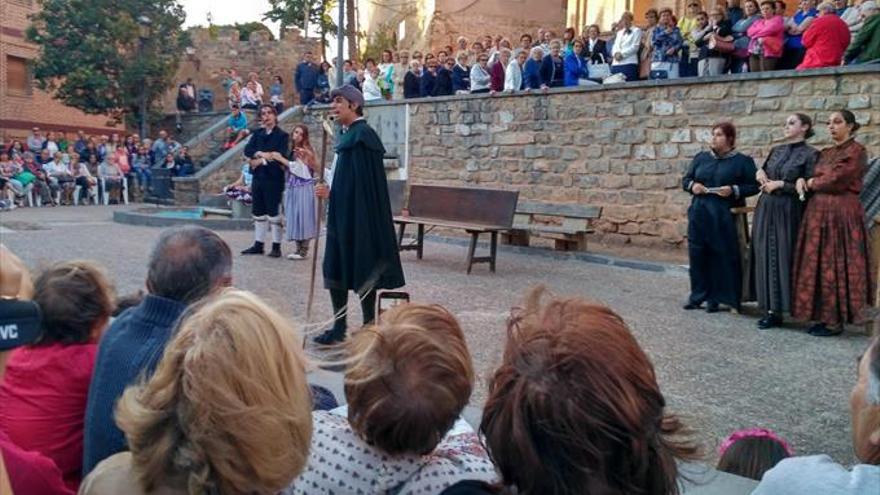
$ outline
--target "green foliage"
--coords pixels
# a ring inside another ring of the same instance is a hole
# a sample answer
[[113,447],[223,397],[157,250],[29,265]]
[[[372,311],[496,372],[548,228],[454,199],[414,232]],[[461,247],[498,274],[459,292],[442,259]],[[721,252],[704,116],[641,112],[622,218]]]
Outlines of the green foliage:
[[[181,28],[186,15],[176,0],[41,0],[41,11],[30,18],[32,22],[27,31],[27,38],[40,47],[33,68],[38,87],[48,91],[55,98],[86,113],[108,115],[114,123],[134,117],[138,112],[142,87],[151,108],[171,85],[181,54],[190,41]],[[145,15],[151,22],[148,30],[144,30],[136,20]],[[143,49],[140,48],[142,30],[144,35]]]
[[236,23],[232,25],[211,25],[208,29],[215,29],[217,31],[224,28],[232,28],[238,30],[239,34],[239,41],[249,41],[251,32],[260,31],[265,31],[269,36],[270,40],[274,41],[275,37],[267,26],[261,22],[253,21],[254,22],[242,23]]
[[387,49],[397,52],[397,36],[395,28],[387,23],[383,23],[370,35],[364,32],[359,33],[360,37],[367,39],[360,60],[366,60],[371,58],[377,61],[381,61],[382,52]]
[[337,26],[334,20],[337,3],[333,0],[269,0],[271,9],[265,13],[263,19],[279,22],[282,28],[292,26],[303,28],[304,13],[307,3],[309,8],[309,22],[311,26],[318,25],[321,32],[328,34],[336,34]]

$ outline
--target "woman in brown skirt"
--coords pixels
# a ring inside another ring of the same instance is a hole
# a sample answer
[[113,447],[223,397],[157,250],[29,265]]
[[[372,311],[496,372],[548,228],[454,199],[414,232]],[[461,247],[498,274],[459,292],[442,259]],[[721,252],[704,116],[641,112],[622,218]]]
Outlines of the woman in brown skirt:
[[798,238],[793,275],[794,297],[792,314],[797,319],[818,322],[808,329],[810,334],[816,336],[830,336],[842,333],[844,324],[859,321],[865,308],[869,306],[873,285],[870,275],[868,238],[865,225],[865,214],[859,199],[863,176],[867,167],[866,149],[852,138],[859,127],[853,114],[845,109],[831,113],[827,126],[835,145],[822,150],[811,179],[798,181],[797,188],[800,194],[806,191],[814,193],[806,207]]

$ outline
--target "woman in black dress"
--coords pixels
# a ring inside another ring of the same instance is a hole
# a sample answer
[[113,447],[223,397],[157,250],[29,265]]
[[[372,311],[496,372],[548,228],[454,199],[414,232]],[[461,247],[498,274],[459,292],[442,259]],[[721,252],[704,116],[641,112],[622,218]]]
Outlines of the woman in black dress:
[[731,123],[721,123],[713,126],[711,151],[701,152],[695,156],[689,169],[682,181],[683,189],[693,195],[692,203],[688,211],[688,245],[690,268],[691,294],[684,308],[688,310],[700,308],[703,302],[707,302],[707,312],[718,312],[720,303],[739,310],[742,287],[741,265],[734,219],[731,208],[745,205],[745,198],[757,194],[759,189],[756,179],[756,167],[753,159],[735,150],[736,130]]
[[814,133],[811,118],[799,113],[788,116],[784,126],[784,134],[789,143],[774,147],[756,177],[763,193],[760,197],[754,214],[751,250],[754,270],[756,293],[759,307],[766,315],[756,323],[758,328],[765,329],[780,325],[783,321],[782,314],[791,312],[792,290],[792,265],[804,203],[799,196],[796,187],[798,179],[810,177],[818,155],[817,150],[805,143]]

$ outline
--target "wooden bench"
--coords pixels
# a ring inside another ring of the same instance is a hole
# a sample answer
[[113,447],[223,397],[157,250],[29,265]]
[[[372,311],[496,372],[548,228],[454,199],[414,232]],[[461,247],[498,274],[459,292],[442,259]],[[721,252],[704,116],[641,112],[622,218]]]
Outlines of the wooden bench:
[[[400,250],[416,250],[418,260],[423,258],[425,226],[463,229],[471,236],[467,260],[468,264],[467,273],[471,273],[473,263],[489,263],[490,272],[496,272],[497,234],[511,228],[519,192],[489,189],[463,188],[440,186],[412,185],[410,189],[407,213],[394,216],[394,221],[399,225],[398,240]],[[479,236],[484,233],[490,234],[490,256],[476,257],[475,252]],[[414,243],[404,245],[403,240],[406,227],[411,224],[417,225],[417,234]]]
[[[554,239],[554,249],[559,250],[586,250],[587,246],[586,234],[594,232],[589,224],[590,220],[599,218],[601,214],[601,207],[587,205],[521,201],[517,204],[513,227],[510,231],[502,236],[504,242],[511,245],[528,246],[530,241],[530,235],[536,235]],[[561,224],[551,224],[536,222],[536,217],[554,217],[561,218]]]

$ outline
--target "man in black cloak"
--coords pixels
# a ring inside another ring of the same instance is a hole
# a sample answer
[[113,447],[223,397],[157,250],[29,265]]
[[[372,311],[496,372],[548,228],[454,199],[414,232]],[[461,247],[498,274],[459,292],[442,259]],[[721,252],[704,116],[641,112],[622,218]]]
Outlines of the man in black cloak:
[[405,284],[394,227],[383,160],[385,150],[379,137],[363,117],[363,94],[351,85],[345,85],[330,92],[331,110],[343,129],[336,148],[337,154],[331,189],[322,184],[316,188],[316,195],[329,199],[326,244],[323,263],[325,286],[329,291],[335,316],[334,326],[314,339],[317,344],[328,345],[344,341],[346,333],[346,312],[348,291],[353,290],[360,297],[364,324],[370,324],[375,318],[376,289],[397,289]]

